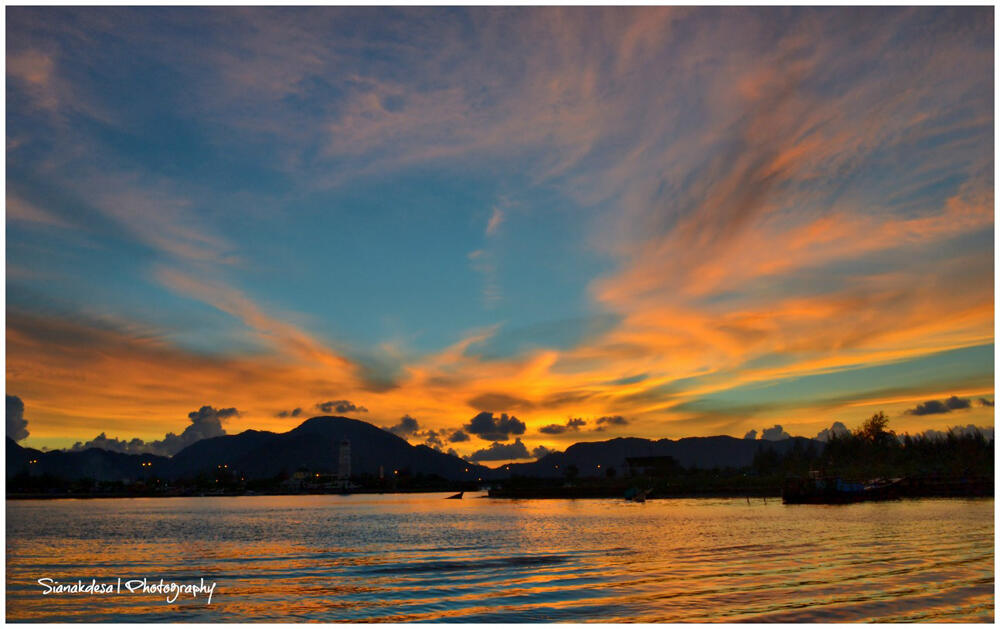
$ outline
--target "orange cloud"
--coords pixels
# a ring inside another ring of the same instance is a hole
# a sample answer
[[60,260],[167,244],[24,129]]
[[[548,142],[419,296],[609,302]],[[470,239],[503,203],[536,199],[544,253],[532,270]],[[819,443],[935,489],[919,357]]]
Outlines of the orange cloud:
[[[147,439],[181,427],[188,411],[207,403],[243,410],[230,428],[288,428],[295,420],[274,418],[276,412],[329,399],[351,399],[371,409],[371,420],[388,425],[408,413],[429,429],[455,428],[486,406],[514,406],[533,436],[539,427],[577,416],[627,415],[629,435],[676,436],[724,431],[736,435],[760,423],[753,419],[691,414],[680,410],[687,401],[742,385],[897,361],[993,341],[992,249],[931,256],[951,241],[987,230],[993,222],[992,144],[976,139],[993,117],[960,109],[977,98],[981,71],[955,72],[954,67],[992,68],[992,50],[975,52],[959,34],[882,54],[910,14],[891,11],[876,25],[861,12],[845,14],[860,42],[839,48],[824,22],[830,13],[809,12],[787,33],[771,34],[754,11],[707,21],[694,9],[636,10],[483,11],[472,24],[474,48],[450,22],[440,27],[453,36],[413,44],[423,50],[406,76],[345,76],[342,101],[305,125],[280,104],[337,65],[316,32],[302,24],[238,16],[254,26],[254,41],[231,51],[204,50],[226,88],[208,99],[259,97],[246,106],[258,114],[226,123],[301,140],[301,128],[322,130],[322,158],[306,173],[326,185],[431,160],[509,160],[534,181],[550,184],[596,215],[592,246],[613,256],[618,268],[592,284],[593,307],[620,315],[619,325],[567,349],[540,348],[503,360],[487,360],[470,350],[499,329],[485,326],[449,348],[414,358],[398,352],[401,374],[390,390],[371,387],[360,364],[284,312],[274,312],[204,270],[234,263],[231,242],[205,229],[192,202],[132,176],[92,177],[83,194],[148,246],[199,271],[160,266],[153,275],[163,286],[233,316],[262,350],[225,356],[204,355],[176,346],[164,330],[148,330],[133,323],[8,313],[8,389],[25,399],[33,438],[77,440],[104,430]],[[915,391],[880,397],[865,392],[827,406],[760,411],[786,414],[785,426],[812,426],[809,414],[912,401],[930,393],[915,384]],[[919,150],[919,169],[892,172],[885,192],[844,193],[846,183]],[[51,59],[13,55],[7,73],[36,87],[53,83]],[[966,182],[939,207],[905,200],[943,171]],[[46,216],[25,205],[11,207],[13,219],[42,222]],[[469,256],[488,277],[495,272],[487,250]],[[499,209],[487,222],[487,234],[497,233]],[[530,444],[559,445],[559,440],[539,437]],[[831,87],[831,77],[854,77]],[[467,453],[483,444],[455,446]]]

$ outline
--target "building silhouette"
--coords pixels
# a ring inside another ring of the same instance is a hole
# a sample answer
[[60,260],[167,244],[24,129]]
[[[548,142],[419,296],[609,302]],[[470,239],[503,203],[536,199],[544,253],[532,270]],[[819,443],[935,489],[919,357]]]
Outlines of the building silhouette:
[[339,444],[338,470],[337,475],[338,480],[348,480],[351,475],[351,450],[350,441],[346,440],[342,440]]

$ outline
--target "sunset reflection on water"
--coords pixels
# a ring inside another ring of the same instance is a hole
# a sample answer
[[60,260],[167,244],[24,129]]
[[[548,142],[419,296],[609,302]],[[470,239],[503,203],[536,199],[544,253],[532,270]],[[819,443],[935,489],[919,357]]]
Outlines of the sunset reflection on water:
[[[7,501],[7,619],[13,621],[429,621],[454,622],[993,621],[994,598],[994,500],[924,500],[835,506],[786,506],[775,500],[716,499],[652,500],[643,505],[613,500],[491,500],[467,494],[465,500],[443,500],[444,494],[222,497],[27,501]],[[173,605],[156,595],[42,595],[42,576],[66,583],[138,578],[179,583],[218,582],[212,603],[182,595]]]

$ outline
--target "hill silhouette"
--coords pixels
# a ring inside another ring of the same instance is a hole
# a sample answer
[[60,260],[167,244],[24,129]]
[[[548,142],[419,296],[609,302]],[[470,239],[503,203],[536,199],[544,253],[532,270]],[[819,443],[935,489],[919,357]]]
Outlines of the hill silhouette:
[[222,436],[199,441],[175,455],[168,466],[173,477],[190,475],[208,467],[224,464],[241,471],[249,478],[269,478],[281,473],[293,473],[301,467],[320,473],[336,473],[338,469],[338,445],[343,439],[351,443],[351,470],[353,475],[378,475],[380,465],[385,475],[392,475],[395,470],[411,474],[437,475],[450,480],[475,480],[491,473],[489,468],[469,463],[459,458],[422,445],[414,446],[398,436],[365,422],[344,417],[321,416],[309,419],[287,433],[274,433],[249,430],[239,434]]
[[89,478],[100,481],[135,480],[150,476],[171,480],[192,477],[224,465],[250,479],[272,478],[282,473],[291,474],[302,468],[319,473],[338,473],[339,442],[346,440],[351,444],[351,475],[378,475],[381,467],[385,476],[392,476],[395,470],[408,475],[436,475],[449,480],[472,480],[493,478],[494,470],[421,445],[414,446],[398,436],[365,422],[344,417],[320,416],[307,420],[289,432],[279,433],[253,430],[201,440],[185,448],[171,458],[147,454],[126,454],[95,448],[79,451],[42,451],[22,447],[8,437],[7,442],[7,478],[26,473],[38,476],[47,475],[64,479]]
[[[161,456],[146,454],[127,454],[92,448],[80,451],[52,451],[44,452],[31,448],[24,448],[8,437],[6,441],[6,471],[8,482],[12,477],[25,473],[38,476],[47,476],[71,480],[87,478],[100,481],[112,481],[133,480],[149,474],[149,470],[165,470],[171,460]],[[151,463],[150,467],[144,467],[142,463]]]
[[746,440],[726,436],[652,440],[639,438],[622,438],[573,444],[564,452],[550,454],[537,461],[490,468],[420,445],[415,446],[398,436],[366,422],[339,416],[312,417],[286,433],[251,430],[197,441],[170,458],[148,454],[125,454],[93,448],[82,451],[42,451],[22,447],[7,438],[7,478],[24,473],[67,479],[89,478],[100,481],[122,481],[154,477],[170,480],[190,478],[202,473],[211,473],[223,464],[247,479],[267,479],[282,474],[292,474],[303,468],[316,473],[338,472],[338,444],[345,439],[351,443],[351,470],[353,476],[377,476],[381,470],[388,478],[397,470],[406,475],[438,476],[453,481],[499,480],[513,475],[547,478],[563,476],[569,466],[576,466],[581,476],[598,475],[611,466],[624,474],[627,457],[670,456],[686,468],[743,467],[751,465],[758,452],[770,449],[781,455],[795,447],[822,443],[800,437],[779,441]]
[[797,444],[804,449],[810,444],[821,450],[824,443],[804,437],[794,437],[778,441],[740,439],[728,436],[682,438],[678,440],[665,439],[653,440],[638,438],[617,438],[605,441],[576,443],[562,452],[551,453],[534,462],[509,465],[510,474],[542,478],[563,476],[570,466],[575,466],[582,476],[598,475],[610,467],[621,473],[626,470],[626,457],[673,457],[682,467],[703,469],[720,468],[742,468],[752,464],[757,453],[769,449],[781,456],[792,450]]

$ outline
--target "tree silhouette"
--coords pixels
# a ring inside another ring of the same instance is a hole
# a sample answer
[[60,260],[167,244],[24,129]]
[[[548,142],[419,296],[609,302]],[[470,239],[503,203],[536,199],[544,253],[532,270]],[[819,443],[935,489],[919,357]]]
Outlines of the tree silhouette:
[[889,419],[881,410],[863,423],[859,428],[855,430],[855,435],[867,442],[876,444],[880,444],[895,437],[895,432],[887,430]]

